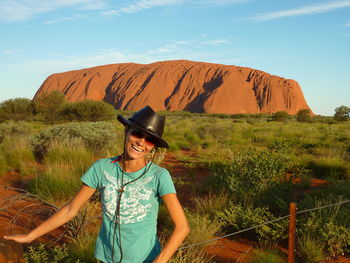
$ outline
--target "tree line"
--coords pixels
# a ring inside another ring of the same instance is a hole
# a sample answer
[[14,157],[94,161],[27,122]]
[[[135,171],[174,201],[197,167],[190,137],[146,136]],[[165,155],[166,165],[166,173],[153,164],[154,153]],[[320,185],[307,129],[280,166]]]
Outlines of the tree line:
[[[0,122],[3,122],[7,120],[20,121],[39,120],[54,123],[52,122],[65,121],[94,121],[92,122],[111,120],[115,118],[115,110],[113,106],[103,101],[86,100],[78,102],[67,102],[64,95],[58,91],[54,91],[49,93],[44,94],[35,100],[31,100],[26,98],[16,98],[7,100],[0,103]],[[333,117],[334,121],[346,121],[350,119],[350,108],[344,105],[343,105],[336,108]],[[312,122],[314,119],[309,109],[300,109],[295,116],[296,120],[300,122]],[[271,119],[273,121],[287,121],[291,116],[285,111],[279,111],[272,114]]]

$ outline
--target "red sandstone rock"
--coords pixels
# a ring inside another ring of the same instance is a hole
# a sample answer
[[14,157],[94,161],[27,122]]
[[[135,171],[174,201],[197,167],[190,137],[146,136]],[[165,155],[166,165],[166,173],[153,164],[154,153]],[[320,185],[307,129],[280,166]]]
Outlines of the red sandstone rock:
[[310,109],[305,100],[301,89],[296,81],[279,77],[257,70],[249,68],[183,60],[158,62],[149,64],[140,64],[128,63],[107,65],[55,74],[48,77],[37,92],[34,99],[47,92],[58,90],[65,94],[67,100],[71,102],[89,99],[94,100],[103,100],[113,105],[118,109],[131,110],[137,110],[147,104],[156,110],[180,111],[185,110],[193,112],[218,113],[226,113],[230,114],[239,113],[271,113],[284,110],[290,114],[295,114],[301,109]]

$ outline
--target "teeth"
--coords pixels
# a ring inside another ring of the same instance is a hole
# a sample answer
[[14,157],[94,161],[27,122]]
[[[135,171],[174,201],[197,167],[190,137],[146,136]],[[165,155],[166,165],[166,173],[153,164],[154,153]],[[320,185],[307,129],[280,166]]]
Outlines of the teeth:
[[145,151],[141,149],[136,147],[137,146],[132,145],[132,148],[136,151],[138,152],[142,152]]

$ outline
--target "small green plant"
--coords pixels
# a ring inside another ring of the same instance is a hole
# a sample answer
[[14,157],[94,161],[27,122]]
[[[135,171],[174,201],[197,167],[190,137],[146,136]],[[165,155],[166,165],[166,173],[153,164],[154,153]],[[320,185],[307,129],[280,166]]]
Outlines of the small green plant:
[[33,117],[33,107],[32,102],[30,99],[22,98],[14,98],[16,99],[11,99],[4,101],[0,103],[0,122],[8,120],[18,121],[31,120]]
[[15,122],[13,121],[6,121],[8,122],[1,123],[0,126],[0,144],[5,138],[16,137],[24,137],[30,134],[32,130],[31,126],[26,122],[22,121]]
[[[199,243],[213,239],[216,235],[220,233],[222,225],[218,220],[214,219],[210,219],[208,215],[204,215],[190,212],[186,212],[186,216],[190,226],[191,231],[190,232],[186,239],[186,243],[191,244],[195,244]],[[204,247],[210,243],[205,243],[201,245]]]
[[248,203],[254,202],[255,198],[278,182],[293,165],[291,154],[283,150],[268,151],[266,150],[262,151],[252,147],[246,147],[234,155],[230,164],[226,166],[220,166],[216,168],[215,174],[219,181],[222,181],[221,185],[226,185],[226,188],[234,195],[236,199]]
[[335,110],[334,119],[338,121],[347,121],[350,117],[350,108],[346,106],[343,105],[338,107]]
[[250,253],[248,257],[244,260],[244,263],[285,263],[287,262],[285,258],[284,257],[280,255],[280,253],[274,250],[270,249],[265,250],[261,249],[256,249],[251,252]]
[[279,111],[275,113],[272,116],[272,120],[275,121],[283,122],[287,120],[288,120],[289,116],[287,112],[285,111]]
[[34,152],[39,159],[43,159],[45,156],[51,144],[58,141],[63,144],[68,145],[73,145],[77,140],[83,142],[86,147],[96,153],[101,153],[109,151],[115,151],[115,149],[121,149],[121,142],[118,146],[117,141],[118,137],[122,138],[122,131],[117,129],[113,124],[106,122],[84,122],[82,123],[69,123],[50,127],[31,137],[30,140],[31,145]]
[[63,247],[56,246],[52,248],[50,248],[43,244],[40,244],[40,245],[36,247],[32,246],[29,247],[28,251],[24,253],[24,258],[26,262],[27,263],[63,263],[61,262],[69,263],[73,263],[73,262],[77,263],[80,261],[76,261],[70,257],[69,251],[67,247],[65,246],[61,246]]
[[255,232],[260,242],[268,242],[277,241],[286,238],[287,221],[283,220],[266,224],[269,221],[276,219],[268,210],[267,208],[255,208],[251,206],[244,207],[241,205],[230,202],[227,209],[223,211],[217,211],[216,216],[230,232],[238,231],[249,228],[254,226],[263,225],[251,230]]
[[170,259],[169,263],[190,263],[188,262],[195,263],[214,263],[213,257],[208,255],[202,248],[198,247],[191,247],[193,248],[183,249],[185,250],[180,250]]
[[80,178],[87,169],[93,162],[95,158],[94,154],[86,149],[83,143],[78,144],[76,140],[74,148],[71,148],[65,144],[55,142],[51,144],[44,161],[45,165],[43,170],[38,171],[36,178],[30,182],[30,188],[32,192],[38,195],[45,200],[50,200],[51,202],[55,200],[61,200],[63,201],[72,196],[81,186]]
[[64,104],[58,113],[62,119],[70,121],[90,121],[94,122],[99,121],[105,121],[114,119],[116,115],[114,108],[112,105],[102,101],[85,100],[80,102],[69,102]]
[[193,196],[192,199],[195,208],[195,212],[202,215],[209,215],[211,219],[212,218],[213,218],[216,212],[223,209],[227,206],[228,201],[228,197],[227,193],[223,192],[221,192],[216,195],[211,192],[207,195],[203,196]]
[[325,249],[325,245],[324,243],[308,234],[303,234],[297,241],[298,253],[298,257],[300,261],[300,262],[307,263],[319,263],[324,261],[327,257],[326,256]]
[[296,117],[298,122],[310,122],[312,120],[311,115],[311,111],[308,109],[302,109],[297,112]]
[[59,118],[58,113],[65,102],[65,96],[60,91],[56,90],[49,93],[42,93],[39,98],[37,95],[34,99],[34,111],[35,115],[39,117],[40,120],[46,121],[51,123],[59,120]]

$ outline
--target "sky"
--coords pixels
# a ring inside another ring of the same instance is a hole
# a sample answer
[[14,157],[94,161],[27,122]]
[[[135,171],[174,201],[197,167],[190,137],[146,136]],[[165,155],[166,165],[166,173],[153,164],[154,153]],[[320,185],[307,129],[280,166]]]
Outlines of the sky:
[[42,83],[50,74],[108,64],[129,62],[146,64],[158,61],[182,59],[248,67],[297,81],[301,87],[307,102],[314,113],[332,117],[336,108],[342,105],[350,106],[350,0],[176,0],[47,0],[0,0],[0,102],[9,99],[19,97],[32,99]]

